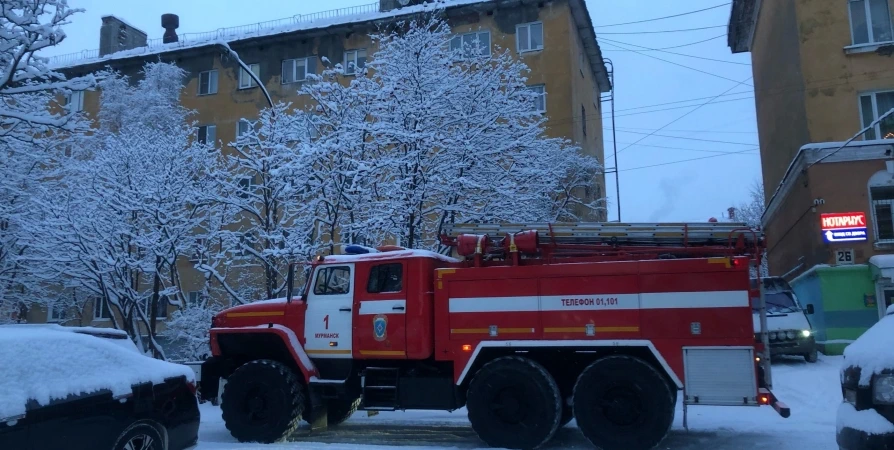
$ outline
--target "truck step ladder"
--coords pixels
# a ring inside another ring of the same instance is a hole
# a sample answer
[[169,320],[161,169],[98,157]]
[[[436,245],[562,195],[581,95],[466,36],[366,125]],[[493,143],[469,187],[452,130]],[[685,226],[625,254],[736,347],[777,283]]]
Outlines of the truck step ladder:
[[398,393],[399,371],[397,368],[385,368],[369,367],[364,370],[361,378],[362,394],[362,402],[361,409],[367,410],[386,411],[392,411],[396,410],[398,399]]
[[560,244],[601,244],[631,246],[664,246],[689,247],[726,245],[742,237],[746,247],[753,247],[757,244],[762,244],[762,232],[753,229],[744,223],[727,222],[669,223],[624,223],[602,222],[569,222],[567,223],[513,223],[491,224],[455,224],[447,226],[445,236],[454,239],[461,234],[478,235],[486,235],[492,239],[502,239],[508,234],[532,230],[536,230],[541,244],[551,243]]

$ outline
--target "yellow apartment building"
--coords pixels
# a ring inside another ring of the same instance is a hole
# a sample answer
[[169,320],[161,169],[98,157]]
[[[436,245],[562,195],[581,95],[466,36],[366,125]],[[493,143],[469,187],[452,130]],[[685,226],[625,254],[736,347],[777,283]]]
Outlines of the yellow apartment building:
[[[109,66],[133,78],[138,77],[143,64],[148,61],[174,62],[189,73],[181,98],[182,105],[197,112],[195,118],[199,123],[198,139],[226,144],[235,140],[268,104],[262,92],[232,59],[223,56],[215,41],[224,39],[263,83],[275,102],[287,101],[301,106],[305,100],[297,92],[309,73],[319,73],[336,62],[342,62],[346,67],[363,66],[366,60],[374,57],[376,48],[368,36],[376,27],[432,10],[436,3],[423,0],[381,0],[377,3],[205,33],[177,35],[175,29],[180,19],[170,14],[161,21],[168,26],[164,39],[150,40],[145,32],[130,25],[122,18],[106,15],[100,28],[100,49],[51,58],[53,68],[70,76],[87,74]],[[543,94],[537,106],[547,117],[547,135],[570,139],[587,154],[604,161],[601,97],[612,89],[585,0],[460,0],[441,4],[457,43],[477,40],[490,51],[506,48],[530,68],[529,87]],[[187,298],[199,295],[202,279],[186,260],[181,266]],[[89,91],[68,100],[71,107],[96,114],[100,95]],[[80,324],[101,326],[110,312],[91,301]],[[592,181],[588,196],[595,199],[605,197],[605,178],[601,175]],[[35,309],[29,316],[29,321],[44,322],[48,312]],[[51,321],[58,320],[62,313],[49,311]],[[162,319],[173,311],[171,307],[158,313]],[[604,221],[606,212],[589,220]]]

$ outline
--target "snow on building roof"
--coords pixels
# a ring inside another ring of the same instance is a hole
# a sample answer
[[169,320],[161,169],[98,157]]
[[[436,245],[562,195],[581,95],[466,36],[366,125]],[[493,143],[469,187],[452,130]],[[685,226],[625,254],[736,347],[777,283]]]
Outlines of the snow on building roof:
[[[257,38],[308,30],[322,29],[340,25],[358,23],[409,16],[428,11],[489,3],[496,4],[504,0],[434,0],[430,2],[398,8],[387,11],[380,11],[379,2],[363,5],[303,15],[297,15],[287,18],[240,26],[219,29],[208,32],[178,34],[178,42],[164,43],[161,38],[148,40],[146,46],[101,56],[98,49],[77,52],[50,57],[49,68],[56,70],[169,52],[216,45],[220,42],[231,43]],[[570,0],[569,3],[574,21],[580,35],[600,92],[611,92],[612,86],[585,0]],[[125,23],[120,17],[114,16]]]
[[50,327],[18,327],[0,326],[0,419],[16,417],[26,413],[26,404],[32,400],[42,405],[74,395],[87,394],[108,390],[115,396],[131,393],[133,385],[147,382],[162,383],[165,379],[184,376],[190,381],[195,381],[195,373],[189,367],[154,359],[126,349],[107,340],[79,333],[58,331]]
[[846,142],[823,142],[807,144],[801,147],[792,160],[769,202],[761,219],[762,227],[766,227],[769,218],[773,216],[785,197],[796,181],[796,174],[815,164],[885,159],[891,157],[885,153],[894,149],[894,139],[884,139],[880,140],[871,140],[853,141],[845,145]]
[[297,15],[287,18],[240,26],[219,29],[207,32],[178,34],[178,42],[163,43],[161,39],[152,39],[148,41],[147,46],[118,52],[100,57],[97,49],[50,57],[50,68],[59,69],[142,56],[213,45],[220,41],[229,43],[256,38],[307,30],[327,28],[332,26],[400,17],[438,9],[492,2],[497,0],[437,0],[433,2],[404,7],[388,11],[379,11],[379,2],[359,6],[303,15]]

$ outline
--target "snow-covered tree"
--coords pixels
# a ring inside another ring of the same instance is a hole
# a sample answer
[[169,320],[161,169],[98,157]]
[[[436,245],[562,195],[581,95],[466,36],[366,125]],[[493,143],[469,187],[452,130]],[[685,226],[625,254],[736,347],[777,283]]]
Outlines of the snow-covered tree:
[[[313,243],[309,236],[313,222],[305,213],[309,207],[301,202],[299,190],[304,188],[295,177],[296,158],[305,144],[309,131],[308,122],[303,113],[290,112],[291,104],[279,103],[262,111],[257,121],[240,123],[240,136],[230,145],[233,151],[225,155],[226,162],[213,175],[215,196],[208,199],[216,205],[219,220],[209,230],[207,245],[202,256],[204,260],[195,267],[226,286],[233,302],[244,303],[258,298],[245,298],[228,282],[224,273],[236,269],[244,271],[260,270],[264,298],[274,298],[285,290],[286,271],[290,260],[308,258],[312,251]],[[302,177],[308,176],[311,168],[300,166],[297,170]]]
[[203,223],[207,209],[206,193],[214,188],[209,175],[217,164],[217,151],[193,139],[195,128],[188,120],[191,113],[178,104],[186,73],[171,63],[149,63],[144,67],[142,79],[132,86],[125,77],[114,77],[103,81],[97,127],[94,134],[80,138],[71,157],[49,174],[51,178],[41,184],[43,195],[38,201],[29,223],[34,262],[42,264],[44,279],[62,281],[68,286],[92,293],[111,309],[113,326],[126,330],[137,344],[159,357],[165,356],[155,337],[156,311],[165,306],[162,299],[179,306],[183,303],[177,259],[193,250],[193,234]]
[[62,26],[68,24],[71,16],[83,10],[69,8],[66,0],[4,0],[0,5],[0,136],[29,140],[48,127],[64,128],[68,127],[77,128],[77,123],[69,123],[76,111],[53,111],[48,107],[58,93],[80,92],[95,86],[96,79],[93,75],[70,79],[48,67],[48,59],[37,54],[42,50],[60,43],[66,38]]
[[[763,184],[760,180],[755,180],[750,187],[747,200],[740,203],[732,209],[733,213],[729,220],[735,222],[743,222],[756,230],[762,230],[762,217],[766,208]],[[761,269],[761,276],[769,276],[768,267],[768,258],[765,250],[762,260]],[[756,274],[753,268],[752,275]]]
[[450,46],[454,37],[447,23],[435,13],[371,37],[381,47],[367,64],[370,82],[356,81],[351,88],[363,91],[356,96],[369,100],[368,149],[363,156],[375,177],[369,186],[374,194],[360,211],[367,211],[366,220],[357,222],[361,228],[385,231],[405,246],[436,248],[437,236],[448,223],[469,221],[576,218],[585,210],[599,209],[601,204],[583,198],[581,185],[592,185],[601,168],[596,160],[582,155],[569,141],[544,136],[546,119],[534,107],[536,94],[527,87],[527,67],[507,50],[472,43],[463,47]]
[[30,198],[39,179],[36,171],[52,164],[53,158],[61,152],[62,144],[70,132],[79,132],[87,127],[74,108],[60,108],[56,100],[65,95],[74,95],[75,100],[86,90],[95,86],[97,75],[70,79],[49,69],[46,58],[39,55],[40,51],[58,44],[66,37],[62,28],[78,10],[69,8],[65,0],[4,0],[0,5],[0,166],[4,170],[0,179],[0,321],[22,320],[31,304],[49,301],[51,294],[29,276],[30,268],[22,261],[28,250],[21,238],[27,230],[22,227],[20,213],[28,210]]

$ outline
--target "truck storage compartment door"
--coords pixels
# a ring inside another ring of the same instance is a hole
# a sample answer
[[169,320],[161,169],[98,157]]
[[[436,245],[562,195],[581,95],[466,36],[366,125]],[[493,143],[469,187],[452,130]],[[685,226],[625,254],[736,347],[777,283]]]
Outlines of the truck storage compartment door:
[[684,401],[688,404],[733,406],[740,405],[758,406],[756,373],[753,347],[737,346],[727,347],[684,347],[684,387],[685,396]]

